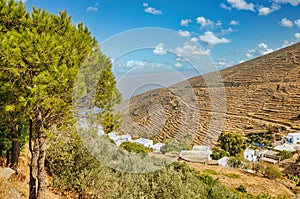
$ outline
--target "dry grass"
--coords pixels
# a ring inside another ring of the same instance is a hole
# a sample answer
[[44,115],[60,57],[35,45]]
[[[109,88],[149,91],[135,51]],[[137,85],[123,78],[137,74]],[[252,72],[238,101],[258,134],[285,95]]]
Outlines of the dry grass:
[[[282,184],[287,184],[282,180],[272,180],[259,176],[255,174],[247,173],[241,170],[229,168],[225,168],[220,166],[215,166],[205,165],[197,163],[187,163],[192,167],[201,172],[210,169],[214,170],[219,174],[211,177],[218,178],[221,183],[222,184],[230,188],[234,189],[241,185],[244,185],[249,193],[256,195],[264,193],[267,193],[273,196],[287,196],[289,197],[294,195],[292,191]],[[239,176],[238,178],[232,178],[231,176],[233,173]]]

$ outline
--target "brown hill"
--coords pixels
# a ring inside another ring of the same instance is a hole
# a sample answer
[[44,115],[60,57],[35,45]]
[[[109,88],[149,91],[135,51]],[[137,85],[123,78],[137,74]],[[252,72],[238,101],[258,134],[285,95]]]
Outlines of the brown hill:
[[123,103],[120,109],[124,116],[124,121],[123,130],[128,133],[151,137],[158,141],[165,141],[170,138],[179,137],[187,133],[192,133],[194,136],[194,144],[213,144],[222,131],[229,131],[244,134],[249,132],[267,130],[272,130],[280,132],[287,132],[300,130],[300,42],[277,51],[223,70],[199,76],[177,84],[168,88],[153,90],[134,97],[128,101]]

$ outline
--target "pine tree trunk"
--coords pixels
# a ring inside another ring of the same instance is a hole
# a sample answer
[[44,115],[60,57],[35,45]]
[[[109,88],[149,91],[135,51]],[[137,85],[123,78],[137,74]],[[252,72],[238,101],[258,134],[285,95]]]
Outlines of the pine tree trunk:
[[[37,189],[36,191],[37,170],[38,170],[37,163],[39,151],[38,149],[39,147],[37,139],[33,137],[33,123],[31,119],[29,121],[29,148],[31,155],[30,173],[30,177],[29,190],[30,190],[29,199],[36,199],[37,193],[36,194]],[[33,138],[34,140],[34,147],[32,147]]]
[[46,134],[43,129],[43,124],[41,111],[38,107],[36,110],[35,117],[36,115],[36,131],[38,139],[39,150],[38,161],[38,186],[37,199],[43,199],[45,198],[46,186],[46,176],[44,168],[45,159],[46,151]]
[[11,159],[10,168],[11,168],[17,172],[18,166],[18,162],[20,153],[19,138],[19,125],[17,122],[12,129],[12,142]]
[[11,150],[7,150],[6,153],[6,163],[5,167],[8,167],[10,164],[11,155],[10,154]]

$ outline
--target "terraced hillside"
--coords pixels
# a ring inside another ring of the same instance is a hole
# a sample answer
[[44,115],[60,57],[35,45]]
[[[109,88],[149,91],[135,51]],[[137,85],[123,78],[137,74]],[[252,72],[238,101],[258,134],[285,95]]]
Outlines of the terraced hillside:
[[194,136],[194,144],[213,144],[218,136],[223,131],[229,131],[244,134],[250,132],[270,129],[283,132],[290,132],[300,130],[300,43],[298,43],[280,50],[223,70],[219,72],[215,72],[196,77],[164,89],[158,89],[133,97],[128,101],[123,103],[120,109],[124,116],[125,121],[122,128],[126,132],[151,137],[158,141],[166,142],[168,139],[176,137],[181,140],[181,136],[191,132]]

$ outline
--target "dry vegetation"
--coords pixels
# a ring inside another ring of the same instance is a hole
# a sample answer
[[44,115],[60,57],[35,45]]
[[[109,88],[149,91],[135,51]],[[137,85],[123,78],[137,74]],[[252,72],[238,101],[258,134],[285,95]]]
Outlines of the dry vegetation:
[[[294,195],[293,191],[286,187],[288,183],[283,180],[278,179],[276,180],[271,180],[260,176],[237,169],[229,168],[226,167],[205,165],[197,163],[188,163],[188,165],[194,168],[202,173],[204,171],[210,169],[216,171],[217,175],[210,175],[216,178],[218,178],[221,183],[222,184],[230,188],[234,189],[241,185],[244,185],[249,193],[256,195],[263,193],[267,193],[273,196],[280,196],[278,195],[290,197]],[[240,177],[234,178],[230,177],[228,174],[236,174]]]

